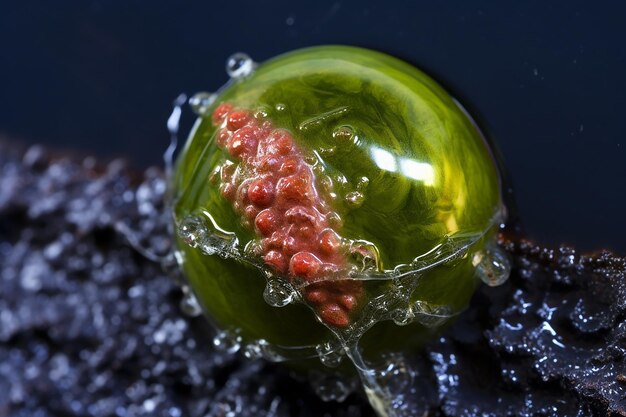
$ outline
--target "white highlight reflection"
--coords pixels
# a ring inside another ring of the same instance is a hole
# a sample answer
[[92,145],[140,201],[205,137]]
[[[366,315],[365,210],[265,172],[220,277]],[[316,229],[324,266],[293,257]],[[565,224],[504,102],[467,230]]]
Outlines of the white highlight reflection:
[[376,147],[371,147],[370,152],[373,159],[377,166],[382,169],[391,172],[397,172],[397,165],[395,156],[389,152],[383,149]]
[[408,177],[422,182],[426,185],[430,186],[434,185],[435,174],[431,164],[414,160],[409,158],[401,158],[384,149],[377,147],[371,147],[370,152],[371,156],[375,163],[379,168],[389,172],[399,172]]

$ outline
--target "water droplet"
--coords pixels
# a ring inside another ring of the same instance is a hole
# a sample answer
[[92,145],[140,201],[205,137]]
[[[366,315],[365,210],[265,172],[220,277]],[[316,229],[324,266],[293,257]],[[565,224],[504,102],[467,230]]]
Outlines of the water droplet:
[[380,257],[378,249],[373,243],[363,240],[358,240],[351,242],[349,251],[354,261],[361,271],[376,270],[381,270],[382,268],[380,264]]
[[334,129],[334,130],[332,134],[333,138],[339,141],[346,142],[352,141],[355,136],[354,130],[351,126],[343,125],[345,126],[340,126]]
[[183,297],[180,302],[180,308],[184,314],[190,317],[197,317],[202,313],[202,309],[197,298],[193,292],[189,288],[185,286],[183,289]]
[[217,95],[213,93],[205,92],[200,92],[192,96],[189,100],[189,104],[195,114],[202,116],[208,114],[208,108],[216,101]]
[[250,258],[255,258],[260,256],[263,254],[263,250],[261,242],[257,240],[250,240],[245,246],[243,252],[244,256],[246,256]]
[[325,366],[330,367],[336,367],[340,364],[342,360],[344,355],[344,351],[343,347],[336,343],[332,342],[325,342],[327,343],[320,344],[316,346],[316,350],[318,354],[320,360]]
[[402,326],[410,324],[414,320],[415,316],[411,308],[409,307],[407,308],[401,308],[397,309],[392,312],[392,318],[395,324]]
[[255,68],[255,63],[248,55],[244,53],[239,52],[230,56],[227,61],[226,66],[226,71],[229,76],[234,79],[240,79],[248,76],[252,74]]
[[295,299],[296,295],[295,291],[289,282],[279,278],[272,278],[267,283],[263,295],[266,302],[273,307],[282,307],[287,305]]
[[253,360],[262,358],[269,361],[274,362],[279,362],[285,359],[273,349],[269,342],[263,339],[259,339],[259,340],[252,342],[244,347],[243,352],[244,356],[249,359]]
[[365,198],[364,194],[358,191],[354,191],[347,193],[345,197],[345,200],[348,205],[353,208],[357,208],[361,206],[365,200]]
[[321,164],[317,163],[313,165],[312,169],[315,175],[318,177],[322,175],[323,175],[324,171],[325,171],[323,166]]
[[263,108],[260,108],[255,111],[254,116],[257,120],[262,120],[266,119],[269,115],[267,110]]
[[433,305],[423,301],[418,300],[413,305],[412,310],[416,321],[425,326],[431,328],[439,327],[449,319],[452,315],[450,308],[446,306]]
[[241,344],[241,337],[233,332],[225,331],[221,331],[215,336],[213,340],[213,344],[217,350],[233,354],[240,350]]
[[336,229],[341,227],[343,223],[341,216],[337,213],[335,212],[331,212],[326,215],[326,219],[328,222],[330,226]]
[[490,286],[497,286],[503,284],[509,277],[511,269],[511,262],[506,253],[494,243],[492,244],[487,244],[484,250],[476,253],[471,261],[476,267],[476,272],[483,282]]
[[319,180],[321,187],[324,192],[328,193],[332,192],[333,188],[333,181],[331,177],[327,175],[323,175]]
[[318,165],[319,161],[316,155],[315,154],[311,154],[309,155],[305,155],[304,157],[304,161],[308,164],[312,166]]
[[198,247],[199,244],[205,240],[207,232],[206,227],[202,219],[196,216],[186,216],[180,223],[178,229],[178,233],[182,240],[188,245],[194,248]]
[[364,191],[368,186],[370,181],[368,177],[362,176],[358,181],[356,187],[356,189],[360,191]]
[[255,343],[251,343],[251,344],[246,345],[243,350],[243,353],[246,358],[253,360],[262,358],[263,356],[261,349],[259,345]]
[[[191,215],[184,218],[180,223],[178,229],[178,234],[185,243],[194,248],[199,248],[205,255],[213,255],[217,254],[223,257],[234,256],[238,244],[238,240],[235,234],[224,230],[218,226],[212,216],[207,211],[203,211],[204,217]],[[205,222],[205,216],[208,221]]]
[[280,112],[285,110],[286,109],[286,105],[282,103],[279,103],[275,105],[275,109]]

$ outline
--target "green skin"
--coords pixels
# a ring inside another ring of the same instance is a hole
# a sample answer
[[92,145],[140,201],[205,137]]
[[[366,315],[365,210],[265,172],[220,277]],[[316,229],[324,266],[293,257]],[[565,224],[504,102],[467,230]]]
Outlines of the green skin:
[[[256,237],[254,231],[241,225],[240,218],[208,178],[226,154],[215,145],[215,129],[210,116],[217,104],[228,102],[238,108],[265,111],[274,126],[288,129],[304,152],[335,147],[332,154],[322,153],[324,172],[331,176],[342,174],[349,181],[347,186],[334,186],[339,197],[354,190],[361,176],[369,179],[363,204],[357,208],[351,207],[340,197],[332,205],[343,219],[342,236],[351,239],[364,239],[377,245],[383,269],[389,270],[431,250],[447,237],[471,232],[482,236],[469,248],[468,255],[454,264],[434,267],[421,277],[411,299],[450,307],[455,313],[465,308],[477,284],[471,259],[495,233],[494,217],[501,207],[499,179],[492,155],[476,127],[444,89],[420,70],[387,55],[354,47],[332,46],[303,49],[282,55],[259,66],[252,75],[229,85],[203,117],[199,118],[179,159],[173,180],[176,222],[199,210],[208,210],[222,229],[235,232],[242,246]],[[244,340],[264,339],[279,346],[307,346],[325,342],[331,338],[331,331],[316,319],[312,311],[302,302],[279,308],[268,306],[262,295],[267,280],[258,269],[233,260],[206,255],[178,240],[177,245],[185,258],[181,268],[206,311],[221,328],[238,329]],[[365,334],[361,344],[372,359],[381,351],[402,349],[422,344],[432,336],[432,331],[418,324],[401,327],[384,320]],[[388,289],[391,281],[367,281],[365,285],[367,297],[373,297]],[[332,132],[340,126],[350,126],[357,137],[339,137]],[[415,162],[427,170],[414,171]],[[390,163],[388,155],[394,155],[395,163]]]

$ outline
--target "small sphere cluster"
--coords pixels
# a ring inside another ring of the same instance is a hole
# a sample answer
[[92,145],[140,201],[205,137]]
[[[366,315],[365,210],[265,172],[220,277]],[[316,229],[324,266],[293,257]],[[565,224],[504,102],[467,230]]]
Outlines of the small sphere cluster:
[[304,285],[303,295],[307,302],[315,308],[323,322],[331,326],[344,327],[350,325],[350,314],[356,307],[363,294],[361,282],[345,279],[349,266],[338,230],[338,226],[328,220],[337,217],[317,191],[314,173],[289,131],[274,127],[270,121],[255,117],[250,110],[236,109],[229,103],[223,103],[216,108],[212,115],[214,124],[219,127],[216,136],[217,146],[228,152],[231,159],[220,168],[220,194],[232,203],[235,211],[242,215],[244,223],[254,228],[260,240],[259,253],[265,264],[297,286]]

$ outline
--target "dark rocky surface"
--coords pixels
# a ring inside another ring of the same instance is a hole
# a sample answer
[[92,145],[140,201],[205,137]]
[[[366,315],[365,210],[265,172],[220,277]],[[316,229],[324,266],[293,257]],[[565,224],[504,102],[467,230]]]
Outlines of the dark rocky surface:
[[[151,257],[168,252],[168,235],[162,201],[166,186],[159,170],[150,170],[139,176],[118,160],[103,166],[90,158],[54,158],[36,146],[24,152],[0,143],[0,416],[373,416],[364,398],[352,394],[343,404],[320,402],[305,382],[295,380],[281,367],[214,350],[211,343],[213,335],[203,318],[187,318],[180,311],[181,290]],[[399,397],[415,416],[587,416],[626,415],[626,369],[624,358],[626,343],[626,259],[603,253],[585,257],[568,248],[545,249],[521,240],[502,238],[502,243],[515,259],[516,268],[510,281],[500,288],[480,288],[471,307],[448,332],[423,351],[409,357],[419,373]],[[149,246],[155,254],[136,250],[127,242],[130,236],[136,246]]]

